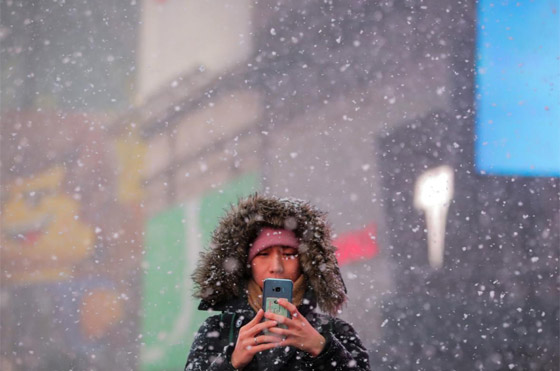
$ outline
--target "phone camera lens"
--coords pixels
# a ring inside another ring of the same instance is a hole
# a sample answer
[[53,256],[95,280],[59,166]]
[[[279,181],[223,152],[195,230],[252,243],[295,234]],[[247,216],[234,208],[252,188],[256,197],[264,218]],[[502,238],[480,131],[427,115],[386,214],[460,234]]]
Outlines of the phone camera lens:
[[280,287],[277,287],[273,290],[276,292],[280,292]]

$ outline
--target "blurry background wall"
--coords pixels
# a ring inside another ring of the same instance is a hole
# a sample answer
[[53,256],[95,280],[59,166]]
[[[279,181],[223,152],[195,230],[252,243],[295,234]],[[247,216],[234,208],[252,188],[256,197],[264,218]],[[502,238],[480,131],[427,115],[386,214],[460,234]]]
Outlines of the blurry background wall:
[[251,1],[188,1],[165,0],[161,1],[142,1],[141,6],[141,17],[139,31],[140,41],[138,45],[139,59],[137,100],[143,103],[151,93],[162,87],[162,82],[171,82],[186,71],[193,70],[205,71],[210,75],[218,74],[224,70],[247,59],[252,51],[253,40],[252,5]]
[[[282,2],[147,0],[117,5],[103,2],[74,4],[8,1],[1,4],[2,102],[2,164],[1,337],[2,369],[179,369],[184,364],[193,335],[206,314],[197,312],[190,277],[199,252],[206,247],[220,215],[239,197],[256,191],[307,199],[329,213],[351,302],[341,315],[355,326],[369,351],[374,369],[554,369],[558,362],[558,312],[559,181],[554,176],[485,176],[475,164],[476,148],[477,40],[481,10],[469,3],[424,1]],[[551,1],[540,18],[558,29],[558,12]],[[436,171],[423,202],[419,182],[426,171]],[[504,4],[488,23],[510,19],[512,5]],[[427,203],[440,199],[441,209],[436,227]],[[546,80],[550,97],[558,97],[558,87]],[[443,235],[430,242],[427,234],[440,228]],[[558,114],[557,102],[542,112]],[[529,3],[521,11],[536,12]]]
[[135,368],[136,345],[140,279],[138,268],[142,257],[141,235],[142,215],[139,211],[138,192],[122,199],[116,190],[126,185],[116,177],[123,162],[131,169],[139,161],[126,150],[118,136],[108,135],[108,125],[116,114],[132,103],[135,87],[135,49],[138,31],[139,8],[131,3],[119,5],[113,2],[78,3],[26,1],[4,1],[0,4],[1,36],[1,195],[2,201],[0,262],[1,266],[0,345],[2,356],[0,368],[4,370],[27,370],[109,368]]

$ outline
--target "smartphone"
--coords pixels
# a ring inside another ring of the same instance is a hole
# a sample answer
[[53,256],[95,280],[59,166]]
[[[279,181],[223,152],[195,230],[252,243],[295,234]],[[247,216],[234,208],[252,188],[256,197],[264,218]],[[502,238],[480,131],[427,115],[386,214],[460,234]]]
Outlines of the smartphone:
[[[288,310],[279,304],[278,303],[278,299],[285,299],[290,302],[292,302],[293,286],[293,282],[288,279],[265,279],[263,289],[263,300],[262,307],[265,311],[269,311],[290,318],[291,316]],[[279,324],[278,327],[285,328],[287,327],[283,324]],[[265,330],[265,335],[269,332]]]

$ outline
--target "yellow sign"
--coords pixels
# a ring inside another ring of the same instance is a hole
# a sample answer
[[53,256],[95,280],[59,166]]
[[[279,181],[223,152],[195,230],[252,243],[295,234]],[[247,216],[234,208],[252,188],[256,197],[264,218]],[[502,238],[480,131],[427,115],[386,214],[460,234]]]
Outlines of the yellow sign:
[[90,255],[93,249],[94,235],[92,228],[80,219],[80,204],[64,192],[63,187],[65,172],[62,167],[54,167],[36,175],[25,179],[19,179],[7,186],[1,219],[1,242],[0,255],[2,262],[2,280],[13,283],[28,283],[64,280],[72,278],[75,265]]

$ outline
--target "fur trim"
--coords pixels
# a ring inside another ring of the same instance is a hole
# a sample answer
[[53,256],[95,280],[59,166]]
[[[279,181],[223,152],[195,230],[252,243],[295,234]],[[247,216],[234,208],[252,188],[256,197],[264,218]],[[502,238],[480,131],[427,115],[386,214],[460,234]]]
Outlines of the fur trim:
[[251,277],[250,265],[247,264],[249,246],[255,239],[261,227],[266,226],[293,230],[301,242],[299,249],[300,264],[308,285],[314,291],[318,306],[325,312],[334,316],[347,299],[346,290],[335,255],[336,248],[332,245],[330,228],[326,220],[326,214],[318,210],[305,201],[285,198],[266,197],[255,194],[245,199],[242,199],[226,213],[213,233],[211,247],[205,252],[201,253],[201,258],[193,275],[193,279],[196,285],[195,296],[204,300],[211,306],[237,298],[241,295],[247,281]]

